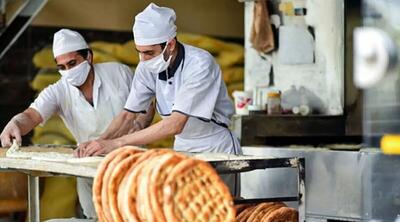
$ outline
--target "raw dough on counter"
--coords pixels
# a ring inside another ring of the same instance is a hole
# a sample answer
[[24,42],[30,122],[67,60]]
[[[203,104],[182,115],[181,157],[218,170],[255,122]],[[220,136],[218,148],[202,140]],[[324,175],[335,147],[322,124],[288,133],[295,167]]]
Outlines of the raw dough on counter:
[[28,147],[20,148],[16,142],[13,142],[13,145],[6,151],[5,156],[9,158],[30,159],[35,160],[55,162],[60,162],[90,164],[96,164],[100,163],[103,158],[98,156],[90,157],[77,158],[73,157],[73,149],[61,147],[57,148],[33,147]]

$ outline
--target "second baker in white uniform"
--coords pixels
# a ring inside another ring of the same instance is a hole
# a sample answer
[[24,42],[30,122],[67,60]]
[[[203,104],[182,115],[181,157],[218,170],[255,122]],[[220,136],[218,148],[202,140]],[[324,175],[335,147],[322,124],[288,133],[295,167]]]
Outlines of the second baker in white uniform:
[[[115,118],[103,136],[109,138],[116,137],[112,140],[97,140],[82,144],[88,156],[96,152],[107,152],[124,145],[144,145],[171,136],[175,136],[174,149],[178,151],[195,152],[213,152],[235,154],[241,154],[241,148],[238,140],[228,128],[234,109],[221,74],[221,70],[212,55],[205,50],[178,42],[176,38],[176,27],[175,23],[176,17],[174,10],[151,3],[147,8],[136,16],[133,31],[136,48],[140,56],[140,62],[136,70],[129,96],[125,106],[125,110]],[[157,110],[163,118],[163,120],[145,129],[123,136],[119,131],[119,127],[126,122],[136,118],[138,113],[145,113],[155,96],[157,106]]]

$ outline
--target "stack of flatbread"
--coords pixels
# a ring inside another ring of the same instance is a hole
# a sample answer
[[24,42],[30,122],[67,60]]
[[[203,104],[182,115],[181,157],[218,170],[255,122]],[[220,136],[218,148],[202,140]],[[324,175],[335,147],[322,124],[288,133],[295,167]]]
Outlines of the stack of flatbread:
[[275,203],[264,203],[256,204],[236,205],[235,208],[237,212],[236,221],[239,222],[298,222],[298,213],[295,209],[287,207],[284,203],[277,202]]
[[232,198],[227,187],[222,181],[213,168],[206,162],[188,157],[171,150],[163,149],[155,149],[144,151],[136,147],[129,146],[120,148],[108,154],[101,163],[98,168],[93,187],[93,199],[99,221],[113,222],[130,221],[162,222],[171,221],[210,221],[221,222],[235,221],[235,210]]

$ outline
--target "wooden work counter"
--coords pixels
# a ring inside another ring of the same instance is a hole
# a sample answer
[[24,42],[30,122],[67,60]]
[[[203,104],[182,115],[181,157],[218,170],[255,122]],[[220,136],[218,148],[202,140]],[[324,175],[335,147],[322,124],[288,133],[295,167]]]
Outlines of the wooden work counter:
[[[69,147],[58,147],[52,146],[48,147],[38,146],[32,146],[30,147],[22,147],[23,150],[38,153],[44,153],[37,156],[42,157],[46,160],[31,158],[22,158],[6,157],[5,153],[8,149],[0,149],[0,171],[16,171],[25,173],[28,177],[28,221],[40,222],[39,189],[39,177],[54,176],[71,176],[93,178],[95,177],[98,165],[103,157],[73,158],[70,154],[74,151]],[[186,155],[209,162],[215,168],[218,173],[239,173],[258,169],[277,168],[293,168],[297,169],[298,185],[298,195],[292,197],[264,198],[240,200],[244,203],[249,202],[288,201],[296,201],[299,205],[299,215],[300,221],[304,221],[305,215],[305,159],[300,157],[279,158],[264,156],[253,156],[211,153],[183,153]],[[63,156],[67,158],[56,158],[52,159],[48,152],[52,153],[69,154]]]

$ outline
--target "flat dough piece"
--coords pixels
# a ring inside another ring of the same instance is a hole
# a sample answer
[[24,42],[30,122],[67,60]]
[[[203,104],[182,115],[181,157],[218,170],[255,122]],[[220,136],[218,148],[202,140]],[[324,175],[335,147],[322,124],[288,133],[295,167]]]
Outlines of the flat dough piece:
[[126,173],[127,173],[132,166],[142,154],[143,153],[138,153],[130,156],[124,159],[116,165],[110,176],[109,181],[108,188],[109,210],[111,214],[112,220],[114,222],[123,222],[123,219],[120,212],[119,212],[117,199],[119,190],[119,186]]
[[98,167],[96,175],[94,179],[92,190],[93,194],[93,201],[98,218],[99,222],[107,222],[107,221],[104,215],[103,208],[101,200],[101,192],[103,184],[103,177],[106,170],[109,164],[121,151],[121,150],[128,149],[135,149],[138,153],[143,152],[142,150],[135,147],[129,146],[125,147],[123,147],[115,150],[106,155]]
[[252,206],[255,206],[255,204],[237,204],[234,206],[236,213],[236,214],[238,217],[240,213],[244,210]]
[[150,173],[149,180],[149,184],[147,187],[148,200],[150,201],[145,204],[150,204],[145,208],[148,209],[145,215],[149,215],[154,218],[155,221],[160,222],[166,222],[166,219],[164,215],[162,207],[163,207],[163,186],[165,181],[176,165],[182,160],[188,158],[185,156],[180,154],[173,152],[175,153],[169,153],[165,154],[158,158],[158,160],[156,164],[153,168]]
[[149,211],[151,212],[149,197],[148,192],[148,188],[150,181],[150,173],[151,171],[157,163],[157,162],[162,155],[163,154],[151,157],[146,161],[142,163],[145,163],[139,172],[136,180],[137,190],[136,200],[137,199],[136,205],[136,209],[138,213],[139,219],[142,221],[151,222],[155,222],[154,217],[152,213],[148,214],[146,213]]
[[298,222],[298,211],[292,208],[286,207],[282,207],[274,211],[270,214],[261,220],[261,221],[266,222]]
[[[21,154],[30,156],[30,159],[35,160],[51,162],[67,162],[68,160],[73,158],[73,155],[71,154],[63,154],[54,152],[40,153],[31,152],[29,153],[22,153],[21,151]],[[19,153],[14,153],[17,154]]]
[[68,163],[85,164],[99,164],[104,158],[105,157],[95,156],[89,156],[91,157],[74,158],[68,159],[67,161]]
[[247,221],[248,222],[259,222],[265,216],[263,215],[268,215],[272,212],[280,208],[286,206],[282,203],[262,203],[258,205],[254,211],[250,216]]
[[188,158],[177,164],[167,178],[164,184],[163,195],[164,199],[163,210],[167,221],[196,221],[200,222],[211,221],[226,222],[235,221],[235,210],[233,206],[233,200],[228,188],[223,182],[214,169],[206,162]]
[[247,208],[245,208],[241,213],[240,212],[236,218],[237,222],[246,222],[247,220],[250,216],[256,207],[256,205],[252,205],[254,206],[251,206]]
[[138,213],[136,208],[137,196],[137,190],[138,186],[137,181],[138,177],[140,174],[142,169],[146,164],[147,161],[152,157],[168,152],[172,152],[171,150],[163,149],[152,149],[142,154],[142,156],[134,163],[129,171],[128,171],[120,184],[118,196],[118,207],[121,214],[125,222],[126,221],[133,222],[140,221]]
[[113,219],[110,210],[108,192],[108,187],[110,182],[110,178],[115,169],[118,164],[126,158],[133,155],[138,153],[139,152],[135,149],[130,148],[126,148],[124,149],[120,149],[120,151],[109,163],[104,173],[103,178],[101,193],[101,203],[103,207],[103,209],[104,215],[107,221],[113,222]]
[[68,148],[54,148],[32,147],[19,147],[16,143],[12,143],[14,144],[6,151],[5,156],[9,158],[10,158],[32,159],[36,160],[56,162],[65,162],[69,159],[73,158],[73,150]]

